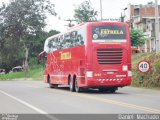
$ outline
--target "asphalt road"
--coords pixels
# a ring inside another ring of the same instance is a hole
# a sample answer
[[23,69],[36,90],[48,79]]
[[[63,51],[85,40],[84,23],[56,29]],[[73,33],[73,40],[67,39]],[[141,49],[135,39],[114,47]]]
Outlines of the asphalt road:
[[4,113],[27,114],[111,114],[121,114],[125,113],[129,114],[136,113],[156,113],[160,114],[160,91],[156,90],[143,89],[139,88],[128,87],[120,88],[115,94],[111,93],[101,93],[95,90],[91,90],[87,92],[78,93],[74,93],[65,88],[50,89],[47,84],[40,81],[0,81],[0,114]]

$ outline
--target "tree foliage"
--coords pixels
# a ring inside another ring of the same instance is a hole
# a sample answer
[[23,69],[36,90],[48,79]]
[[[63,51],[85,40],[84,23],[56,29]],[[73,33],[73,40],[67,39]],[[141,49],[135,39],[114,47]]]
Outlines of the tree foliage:
[[47,33],[43,32],[46,25],[45,21],[46,17],[46,13],[50,13],[52,15],[56,15],[54,8],[54,4],[51,4],[49,0],[10,0],[10,2],[8,5],[4,4],[0,7],[0,48],[1,46],[0,53],[0,67],[4,68],[9,69],[13,66],[17,65],[24,64],[24,66],[28,67],[28,62],[29,56],[35,55],[35,47],[39,46],[41,44],[42,40],[41,38],[43,38],[42,34],[46,34]]
[[83,2],[76,8],[75,8],[74,12],[75,12],[74,16],[75,20],[79,23],[83,22],[96,21],[97,21],[97,17],[98,13],[97,15],[98,12],[93,9],[90,2],[89,1],[85,1]]
[[132,46],[137,46],[135,47],[143,45],[145,42],[145,36],[142,30],[131,29],[130,33],[131,41]]

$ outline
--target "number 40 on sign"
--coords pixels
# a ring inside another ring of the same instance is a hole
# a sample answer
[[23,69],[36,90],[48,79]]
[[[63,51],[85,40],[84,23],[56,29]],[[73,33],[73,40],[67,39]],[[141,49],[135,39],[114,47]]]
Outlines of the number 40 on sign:
[[143,60],[139,62],[138,65],[138,70],[143,73],[148,72],[149,72],[150,68],[150,63],[144,60]]

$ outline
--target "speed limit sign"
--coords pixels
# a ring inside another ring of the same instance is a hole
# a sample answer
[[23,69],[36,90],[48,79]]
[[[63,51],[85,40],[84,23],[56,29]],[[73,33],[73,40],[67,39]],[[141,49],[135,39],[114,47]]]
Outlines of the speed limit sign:
[[150,66],[149,62],[148,62],[144,60],[143,60],[139,62],[138,65],[138,70],[143,73],[148,72],[150,70]]

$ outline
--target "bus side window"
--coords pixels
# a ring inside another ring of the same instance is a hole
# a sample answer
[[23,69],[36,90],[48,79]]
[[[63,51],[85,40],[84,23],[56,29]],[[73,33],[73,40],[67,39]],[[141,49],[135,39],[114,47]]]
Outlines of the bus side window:
[[80,33],[77,37],[78,39],[79,45],[83,45],[84,43],[84,42],[83,38],[81,34]]
[[48,43],[49,52],[51,52],[53,47],[51,46],[53,46],[52,41],[51,39]]
[[57,36],[54,41],[55,41],[55,46],[57,50],[61,49],[60,46],[60,41]]
[[71,32],[69,33],[70,39],[68,43],[68,48],[72,47],[72,42],[74,38],[73,36],[73,32]]
[[86,32],[85,28],[82,28],[78,30],[78,34],[77,37],[79,44],[80,45],[84,45],[86,42],[86,34],[85,30]]
[[57,46],[55,41],[53,41],[52,45],[53,43],[53,46],[52,51],[56,51],[57,50]]
[[64,40],[64,36],[62,35],[60,36],[59,37],[59,49],[63,49],[64,47],[65,42],[64,44],[65,41]]
[[77,31],[74,31],[70,33],[70,37],[71,39],[70,43],[70,47],[72,47],[76,46],[77,32]]
[[68,42],[70,41],[70,33],[69,33],[65,34],[64,38],[65,36],[65,41]]
[[63,43],[62,47],[63,45],[63,48],[68,48],[69,47],[68,44],[70,41],[70,37],[69,33],[68,33],[64,35],[64,39],[62,45]]
[[57,50],[56,42],[53,40],[55,39],[51,40],[48,42],[49,53],[50,52],[52,52]]
[[45,52],[43,57],[42,64],[43,69],[45,69],[47,62],[47,55],[49,55]]
[[49,41],[48,38],[45,42],[44,46],[44,50],[47,54],[49,52],[49,48],[48,45]]

